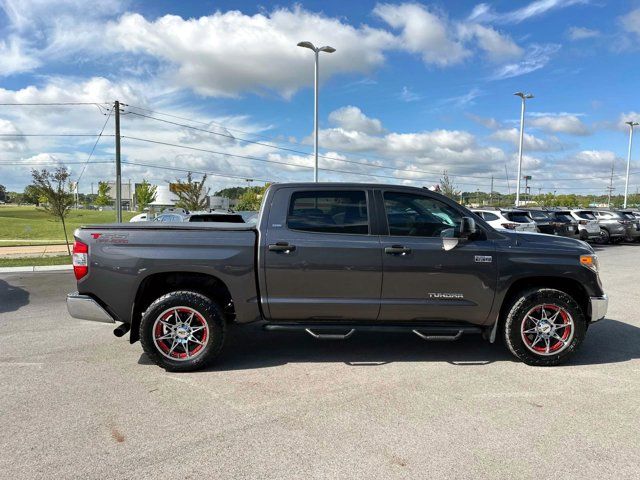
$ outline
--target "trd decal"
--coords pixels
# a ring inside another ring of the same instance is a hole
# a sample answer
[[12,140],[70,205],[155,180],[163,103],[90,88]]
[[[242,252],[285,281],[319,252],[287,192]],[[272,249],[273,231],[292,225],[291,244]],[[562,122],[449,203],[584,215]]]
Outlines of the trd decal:
[[476,255],[475,258],[475,262],[478,263],[491,263],[492,261],[492,256],[488,256]]

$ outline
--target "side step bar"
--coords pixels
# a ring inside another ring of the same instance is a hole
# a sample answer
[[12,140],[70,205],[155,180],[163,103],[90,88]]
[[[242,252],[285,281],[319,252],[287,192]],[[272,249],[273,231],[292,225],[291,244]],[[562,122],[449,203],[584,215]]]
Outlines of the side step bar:
[[314,338],[324,340],[344,340],[349,338],[357,331],[405,333],[412,333],[426,341],[456,341],[464,334],[479,334],[483,333],[482,327],[470,325],[450,325],[388,325],[334,324],[282,323],[283,324],[269,323],[264,325],[264,330],[278,332],[305,332]]

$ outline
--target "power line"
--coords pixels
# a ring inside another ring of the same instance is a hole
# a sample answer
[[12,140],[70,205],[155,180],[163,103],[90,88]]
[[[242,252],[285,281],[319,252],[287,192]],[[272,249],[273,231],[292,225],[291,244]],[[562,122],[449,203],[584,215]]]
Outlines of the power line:
[[[229,178],[234,178],[238,179],[247,180],[248,176],[242,176],[224,173],[216,171],[207,171],[192,169],[186,169],[178,167],[161,166],[159,165],[142,163],[138,162],[124,161],[122,161],[123,164],[139,166],[158,169],[174,171],[178,171],[188,173],[188,172],[211,176],[217,176]],[[268,183],[274,180],[268,180],[257,178],[252,176],[251,179],[252,180]]]
[[197,151],[207,153],[251,160],[263,162],[304,168],[313,169],[313,167],[304,165],[294,164],[287,162],[283,162],[274,160],[270,160],[257,157],[222,152],[177,144],[155,140],[123,135],[122,138],[162,145]]
[[[72,165],[80,165],[85,164],[85,161],[70,162],[62,161],[32,162],[10,162],[0,161],[0,166],[44,166],[57,165],[61,166]],[[112,163],[114,160],[103,160],[99,161],[94,161],[95,164],[100,163]]]
[[[129,111],[129,113],[142,117],[174,125],[228,138],[239,141],[258,145],[308,156],[312,155],[312,153],[304,151],[256,141],[205,129],[177,122],[175,122],[135,112]],[[128,105],[128,107],[156,114],[200,124],[207,126],[213,124],[230,131],[237,131],[249,135],[255,135],[276,142],[281,142],[282,140],[267,136],[252,133],[226,126],[218,122],[213,121],[205,122],[167,113],[136,106]],[[324,155],[318,155],[319,158],[335,161],[354,164],[374,168],[413,173],[423,173],[429,175],[441,175],[442,172],[429,171],[425,170],[400,168],[396,167],[366,163]],[[451,177],[468,178],[487,180],[491,180],[492,176],[487,176],[456,174],[447,174]],[[599,176],[583,177],[559,178],[553,179],[560,181],[571,181],[580,180],[599,179]],[[368,157],[387,161],[392,159],[370,154]],[[348,155],[353,155],[351,153],[335,150],[339,153],[344,153]],[[495,179],[496,182],[505,182],[501,179]],[[614,176],[624,176],[622,173]],[[361,156],[358,158],[365,158]]]
[[[130,111],[133,115],[158,121],[169,124],[224,137],[243,142],[298,154],[310,156],[310,152],[270,144],[242,138],[236,136],[188,125]],[[318,157],[328,160],[364,166],[371,168],[384,169],[396,171],[402,171],[410,173],[422,173],[430,175],[439,175],[443,172],[438,172],[415,169],[409,169],[368,163],[324,155],[318,155]],[[450,174],[449,176],[453,177],[483,179],[491,180],[491,176],[483,176],[456,174]],[[373,155],[369,157],[385,160],[391,159]],[[221,124],[210,122],[228,130],[232,130]],[[200,123],[204,123],[182,117],[176,117],[190,121]]]
[[[98,134],[52,134],[54,133],[46,134],[40,134],[42,133],[34,134],[15,133],[11,134],[0,134],[0,137],[92,137],[101,136]],[[105,136],[115,136],[110,134],[108,135],[102,135]]]
[[[108,122],[111,116],[112,110],[108,109],[107,117],[97,138],[82,169],[80,174],[76,182],[76,186],[80,181],[93,154],[102,136]],[[77,186],[76,189],[77,192]]]
[[90,105],[94,105],[92,106],[101,105],[108,105],[110,102],[40,102],[36,103],[0,103],[0,106],[67,106]]

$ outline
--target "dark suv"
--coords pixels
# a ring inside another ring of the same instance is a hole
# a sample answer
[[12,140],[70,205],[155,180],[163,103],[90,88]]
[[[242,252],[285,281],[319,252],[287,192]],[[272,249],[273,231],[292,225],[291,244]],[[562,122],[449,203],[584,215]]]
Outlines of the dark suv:
[[547,212],[554,225],[557,236],[558,235],[574,238],[579,238],[580,234],[578,225],[578,221],[574,219],[569,210],[562,210],[550,210]]

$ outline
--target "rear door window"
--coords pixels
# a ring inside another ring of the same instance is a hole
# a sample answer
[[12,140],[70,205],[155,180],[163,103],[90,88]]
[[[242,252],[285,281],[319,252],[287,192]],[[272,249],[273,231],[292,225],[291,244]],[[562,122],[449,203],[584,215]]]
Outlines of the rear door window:
[[365,235],[369,233],[369,223],[366,196],[365,191],[302,191],[293,193],[290,202],[287,219],[287,225],[289,229],[312,232],[325,233],[360,234]]
[[499,220],[499,217],[496,215],[492,213],[486,212],[484,212],[483,217],[486,221],[492,221]]
[[594,214],[590,211],[579,211],[575,213],[579,218],[587,220],[596,220],[596,218]]

